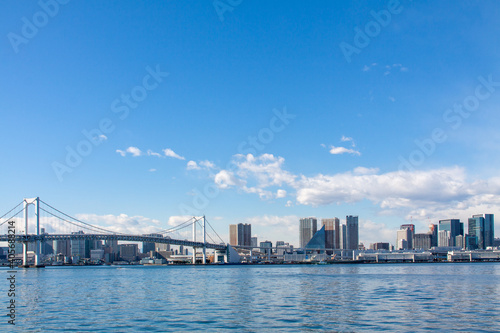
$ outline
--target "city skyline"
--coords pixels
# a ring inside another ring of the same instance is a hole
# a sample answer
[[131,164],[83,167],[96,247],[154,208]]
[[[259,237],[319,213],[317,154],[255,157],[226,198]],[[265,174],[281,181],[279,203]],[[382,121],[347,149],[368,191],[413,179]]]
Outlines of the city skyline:
[[393,242],[400,225],[412,223],[420,230],[444,218],[466,220],[480,211],[500,215],[499,132],[500,75],[496,44],[498,3],[486,1],[449,3],[399,1],[359,3],[326,2],[305,6],[294,3],[243,2],[221,15],[211,3],[103,3],[98,9],[75,1],[57,5],[57,10],[36,3],[10,2],[1,13],[4,56],[2,91],[2,119],[6,125],[0,148],[4,162],[0,169],[5,190],[0,195],[0,211],[6,211],[23,197],[41,196],[83,220],[130,233],[147,226],[146,234],[186,221],[186,216],[206,215],[228,241],[228,224],[251,223],[253,234],[264,240],[299,243],[297,221],[304,216],[323,218],[358,214],[360,243]]

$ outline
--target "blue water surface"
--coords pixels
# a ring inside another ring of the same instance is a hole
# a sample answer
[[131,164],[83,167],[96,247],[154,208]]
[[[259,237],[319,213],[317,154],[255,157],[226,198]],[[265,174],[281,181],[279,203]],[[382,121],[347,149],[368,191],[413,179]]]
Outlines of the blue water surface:
[[[283,331],[291,332],[326,331],[442,331],[485,332],[500,331],[500,263],[444,263],[440,264],[356,264],[321,265],[190,266],[121,266],[49,267],[42,269],[19,269],[16,276],[16,320],[15,331],[45,332],[49,331],[104,332],[117,332],[220,331],[235,330],[244,332]],[[8,282],[4,279],[4,291],[0,296],[6,314]],[[0,331],[13,330],[6,315],[0,324]]]

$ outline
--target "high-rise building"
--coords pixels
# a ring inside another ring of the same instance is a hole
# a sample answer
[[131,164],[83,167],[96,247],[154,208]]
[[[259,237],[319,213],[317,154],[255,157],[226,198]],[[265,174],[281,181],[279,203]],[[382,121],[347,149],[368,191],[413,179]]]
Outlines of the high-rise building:
[[402,230],[406,229],[410,232],[408,232],[408,237],[406,238],[407,242],[407,245],[408,249],[413,249],[413,237],[415,233],[415,228],[414,224],[404,224],[400,226],[400,230]]
[[121,244],[119,245],[120,253],[120,257],[124,260],[129,261],[129,262],[137,260],[138,249],[138,245],[136,244]]
[[488,247],[494,246],[494,214],[478,214],[473,216],[473,217],[468,219],[468,232],[469,236],[476,237],[476,244],[479,249],[485,249]]
[[62,256],[69,257],[71,256],[71,244],[69,240],[58,240],[54,241],[54,243],[55,247],[54,252],[55,255],[61,254]]
[[455,246],[452,244],[452,240],[450,236],[451,232],[447,230],[440,230],[438,233],[438,246],[440,247],[444,247]]
[[350,215],[346,216],[346,249],[351,250],[358,250],[359,238],[358,216],[355,216]]
[[[142,253],[148,253],[151,251],[155,251],[156,249],[155,243],[153,242],[143,242],[143,246]],[[163,235],[161,234],[151,233],[153,234],[145,234],[144,236],[152,237],[163,238]]]
[[[70,241],[71,251],[71,256],[73,256],[81,258],[90,258],[90,242],[89,240],[81,239],[73,239]],[[72,234],[84,234],[83,230],[76,232],[72,232]]]
[[258,247],[258,238],[256,237],[251,237],[251,246],[254,248]]
[[[463,228],[463,223],[461,223],[459,219],[450,219],[446,220],[440,220],[439,223],[439,232],[444,231],[448,231],[449,233],[448,238],[449,236],[449,244],[448,246],[455,246],[455,240],[456,236],[460,235],[464,235]],[[438,240],[439,246],[445,246],[447,245],[441,245]],[[440,241],[441,240],[441,236],[439,236]]]
[[429,232],[428,232],[431,236],[431,247],[437,247],[438,245],[438,226],[435,224],[430,224],[429,227]]
[[260,242],[260,251],[266,254],[271,254],[272,252],[272,242],[270,241],[263,241],[265,242]]
[[413,249],[427,250],[431,248],[432,246],[432,234],[428,233],[422,233],[420,234],[414,234],[413,239]]
[[234,246],[238,245],[238,229],[236,224],[230,224],[229,227],[229,244]]
[[313,217],[308,217],[310,218],[300,218],[299,232],[300,248],[304,248],[314,235],[317,231],[317,219]]
[[340,238],[339,231],[339,219],[337,218],[333,218],[329,219],[321,219],[322,223],[325,227],[325,245],[327,249],[338,249],[339,247]]
[[246,224],[240,223],[236,225],[234,224],[233,224],[229,226],[230,239],[230,245],[247,246],[251,246],[251,224]]
[[347,234],[346,230],[346,226],[345,224],[341,224],[339,228],[339,249],[347,249],[347,237],[346,239]]

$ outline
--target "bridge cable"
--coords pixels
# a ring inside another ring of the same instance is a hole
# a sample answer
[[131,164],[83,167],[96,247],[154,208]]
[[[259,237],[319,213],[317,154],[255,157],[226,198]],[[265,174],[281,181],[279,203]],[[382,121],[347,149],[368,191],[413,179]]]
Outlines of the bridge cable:
[[224,241],[215,230],[208,221],[207,219],[206,222],[214,232],[219,238],[222,242],[222,243],[226,243]]
[[[173,232],[189,226],[190,225],[191,225],[196,222],[194,221],[190,223],[188,223],[191,221],[195,218],[193,217],[188,220],[180,224],[169,229],[167,229],[163,230],[157,233],[162,234],[164,234]],[[188,225],[182,226],[185,224],[186,224]]]
[[[106,232],[113,234],[123,234],[123,233],[111,231],[103,228],[98,227],[88,223],[84,222],[73,217],[53,207],[45,202],[41,200],[40,201],[49,207],[69,218],[73,219],[73,220],[83,224],[87,225],[96,229],[99,229]],[[68,222],[70,222],[66,220],[57,216],[55,216],[65,221]],[[45,210],[43,211],[45,211],[48,213],[53,215],[53,214]]]
[[14,214],[3,222],[1,224],[0,222],[0,226],[4,225],[5,223],[9,222],[10,218],[11,219],[20,213],[25,209],[23,207],[21,210]]
[[[87,223],[82,222],[76,219],[73,220],[75,220],[91,227],[91,228],[76,224],[76,223],[69,221],[53,213],[48,211],[41,207],[40,206],[40,210],[44,211],[49,214],[61,220],[76,226],[80,228],[89,230],[95,232],[103,232],[100,230],[102,230],[108,233],[115,234],[122,234],[124,233],[114,232],[101,228],[97,227]],[[99,231],[95,230],[95,229],[99,229]],[[64,214],[63,212],[63,214],[67,216],[67,214]],[[94,229],[90,229],[93,228],[95,228]]]
[[4,218],[4,217],[10,213],[22,204],[23,204],[24,200],[22,202],[17,205],[1,217],[0,216],[0,220]]

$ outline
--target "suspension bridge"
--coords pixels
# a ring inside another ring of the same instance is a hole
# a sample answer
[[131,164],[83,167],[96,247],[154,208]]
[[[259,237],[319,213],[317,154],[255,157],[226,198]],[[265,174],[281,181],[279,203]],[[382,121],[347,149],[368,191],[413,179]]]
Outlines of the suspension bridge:
[[[119,226],[111,226],[106,228],[86,222],[71,216],[45,202],[38,197],[25,199],[6,213],[0,217],[0,242],[8,242],[9,248],[13,248],[15,243],[23,243],[22,267],[28,267],[28,244],[35,243],[34,260],[34,267],[42,267],[41,258],[41,247],[43,243],[52,241],[77,240],[110,241],[143,242],[176,245],[193,248],[193,257],[192,262],[196,263],[197,248],[202,250],[202,263],[207,264],[207,250],[213,250],[215,262],[232,262],[238,259],[236,251],[228,244],[224,242],[207,220],[205,216],[199,217],[193,217],[173,227],[144,234],[132,234],[119,232],[110,229],[119,229]],[[169,236],[174,235],[187,228],[192,228],[192,240],[180,239]],[[197,240],[197,224],[201,229],[201,239]],[[30,216],[30,207],[35,210]],[[217,243],[214,238],[220,240]]]

